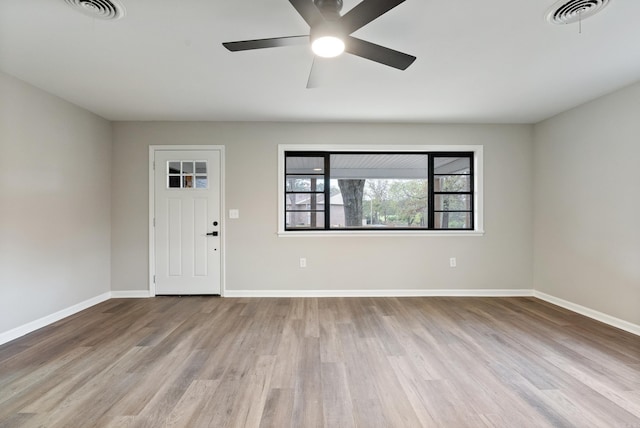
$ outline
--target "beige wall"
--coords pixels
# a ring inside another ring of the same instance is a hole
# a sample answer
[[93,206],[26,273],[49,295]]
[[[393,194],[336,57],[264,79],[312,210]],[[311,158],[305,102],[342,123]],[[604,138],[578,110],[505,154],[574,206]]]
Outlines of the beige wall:
[[110,288],[110,211],[111,124],[95,115],[0,72],[0,334],[108,292]]
[[[227,289],[235,291],[303,290],[476,289],[534,289],[640,325],[640,239],[637,161],[640,156],[640,83],[535,125],[468,125],[118,122],[112,125],[99,117],[0,72],[0,333],[7,331],[110,291],[145,291],[148,286],[148,145],[213,144],[226,146],[226,208],[240,209],[240,220],[224,219],[227,262]],[[278,144],[480,144],[484,146],[485,235],[481,237],[445,237],[277,238],[277,148]],[[458,268],[448,268],[448,257],[458,257]],[[298,258],[307,257],[308,268],[298,268]]]
[[640,159],[640,82],[627,88],[566,112],[535,126],[534,187],[535,227],[534,286],[537,290],[636,324],[640,326],[640,178],[638,163]]
[[[431,289],[532,289],[532,127],[527,125],[407,125],[355,124],[118,122],[114,124],[113,164],[112,259],[112,290],[146,290],[148,285],[148,146],[174,144],[213,144],[226,146],[226,208],[240,209],[240,219],[226,221],[226,286],[228,290],[289,290],[301,288],[306,290]],[[365,237],[287,238],[277,237],[277,147],[280,144],[484,144],[485,224],[486,235],[480,237]],[[452,270],[448,265],[449,257],[458,257],[458,267]],[[298,267],[299,257],[307,257],[308,266],[305,270]]]

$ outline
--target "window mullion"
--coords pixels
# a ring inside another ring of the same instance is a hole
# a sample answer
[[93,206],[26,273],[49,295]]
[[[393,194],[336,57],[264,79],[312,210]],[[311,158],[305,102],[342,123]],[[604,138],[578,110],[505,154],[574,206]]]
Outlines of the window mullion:
[[330,229],[330,217],[331,201],[330,168],[330,154],[325,152],[324,157],[324,196],[325,200],[324,207],[324,229],[326,230]]
[[428,179],[427,183],[428,189],[428,217],[427,228],[430,230],[435,228],[435,194],[434,189],[435,185],[434,178],[434,157],[430,152],[428,155]]
[[471,231],[475,229],[475,213],[476,209],[475,202],[475,194],[474,190],[475,182],[474,159],[474,155],[470,155],[470,163],[469,167],[470,173],[470,187],[469,185],[470,193],[470,204],[471,208],[470,227]]

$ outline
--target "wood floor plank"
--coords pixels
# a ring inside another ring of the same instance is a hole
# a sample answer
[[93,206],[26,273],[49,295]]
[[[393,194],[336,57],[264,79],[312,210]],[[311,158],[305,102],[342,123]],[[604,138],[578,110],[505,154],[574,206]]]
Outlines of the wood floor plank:
[[410,403],[420,423],[420,426],[436,426],[437,422],[431,415],[428,410],[429,405],[428,400],[424,393],[424,389],[422,386],[427,379],[424,379],[417,370],[414,370],[412,365],[405,357],[399,356],[391,356],[389,359],[391,366],[397,376],[409,403]]
[[351,395],[349,388],[346,368],[343,363],[323,363],[321,365],[322,393],[323,413],[324,417],[325,427],[339,427],[346,428],[355,426],[355,422],[353,416],[353,407]]
[[390,422],[383,412],[382,404],[376,390],[376,385],[374,379],[377,368],[371,364],[365,352],[365,347],[355,326],[349,322],[339,326],[340,339],[343,344],[348,383],[351,394],[353,407],[353,416],[357,426],[367,427],[390,426]]
[[296,427],[324,427],[324,417],[322,391],[320,351],[319,339],[312,337],[304,337],[302,341],[302,348],[300,354],[300,361],[296,378],[294,392],[295,390],[293,410],[292,425]]
[[208,401],[206,405],[206,411],[196,416],[193,426],[212,427],[234,426],[231,419],[237,404],[238,397],[242,397],[242,394],[246,388],[246,380],[249,373],[256,364],[256,359],[255,355],[244,355],[240,358],[240,354],[235,354],[236,358],[229,361],[227,366],[213,395]]
[[294,389],[296,385],[296,381],[298,374],[298,368],[300,361],[300,354],[302,350],[303,343],[304,327],[302,320],[298,319],[290,319],[283,327],[278,349],[276,351],[277,358],[272,379],[272,388]]
[[194,380],[189,386],[176,405],[171,410],[171,412],[166,419],[166,426],[176,428],[190,426],[194,426],[193,421],[197,414],[206,413],[206,405],[214,394],[220,382],[219,380]]
[[0,428],[20,428],[26,426],[34,426],[32,420],[35,415],[27,413],[15,413],[8,417],[0,419]]
[[319,334],[320,342],[321,362],[326,363],[335,363],[344,361],[343,350],[339,339],[336,321],[336,313],[335,309],[332,305],[328,305],[326,300],[322,299],[319,303]]
[[640,338],[534,298],[325,298],[239,299],[196,296],[109,300],[0,347],[0,427],[302,427],[640,427]]
[[242,386],[242,391],[238,396],[229,418],[231,422],[231,426],[244,427],[259,427],[268,396],[271,377],[273,372],[273,367],[275,363],[275,357],[270,355],[262,355],[257,358],[254,366],[250,369]]
[[373,377],[376,393],[382,406],[383,411],[394,425],[403,426],[419,426],[420,424],[415,412],[411,406],[397,376],[391,367],[387,350],[379,340],[367,339],[365,341],[366,346],[365,350],[370,366],[375,368],[378,372]]
[[271,388],[267,397],[259,427],[262,428],[272,428],[293,427],[292,423],[294,396],[295,393],[293,389]]

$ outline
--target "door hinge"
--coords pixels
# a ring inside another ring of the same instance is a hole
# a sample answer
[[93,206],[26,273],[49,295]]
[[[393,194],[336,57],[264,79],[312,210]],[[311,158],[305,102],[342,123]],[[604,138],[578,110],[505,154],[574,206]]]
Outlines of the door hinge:
[[157,276],[153,275],[153,282],[155,285],[156,281],[156,277]]
[[157,226],[156,225],[156,222],[154,217],[153,219],[153,227]]
[[153,160],[152,165],[153,170],[155,170],[155,160],[154,162]]

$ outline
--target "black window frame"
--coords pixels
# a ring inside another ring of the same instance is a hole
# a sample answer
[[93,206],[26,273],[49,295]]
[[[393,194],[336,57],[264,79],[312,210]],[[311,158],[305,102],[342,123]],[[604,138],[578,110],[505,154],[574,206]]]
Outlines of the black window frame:
[[[327,152],[305,151],[294,151],[296,152],[287,151],[284,158],[285,162],[284,187],[284,201],[285,231],[315,231],[332,230],[327,228],[330,218],[330,211],[326,207],[330,200],[330,181],[329,160],[330,154]],[[291,191],[287,191],[287,178],[290,176],[301,175],[296,173],[288,174],[286,164],[287,157],[314,157],[318,158],[322,157],[324,160],[323,165],[324,173],[315,175],[323,175],[323,191],[318,191],[310,190],[302,192]],[[307,194],[323,194],[325,202],[323,211],[317,210],[287,210],[287,195],[300,193]],[[298,213],[305,212],[314,213],[323,212],[324,216],[324,228],[313,227],[303,228],[298,227],[288,228],[286,225],[286,219],[287,213]],[[295,153],[295,155],[289,155],[289,153]]]
[[[422,232],[426,231],[437,232],[474,232],[476,227],[475,220],[476,200],[475,190],[476,182],[474,163],[476,155],[474,151],[376,151],[364,150],[354,151],[324,150],[320,151],[294,150],[284,150],[284,179],[283,183],[284,201],[283,211],[285,232],[352,232],[356,231],[371,232],[382,232],[407,231]],[[331,164],[330,159],[331,155],[428,155],[427,180],[428,215],[426,227],[391,227],[387,228],[373,227],[346,227],[332,228],[330,220]],[[301,192],[287,191],[287,176],[301,175],[297,173],[287,173],[287,157],[322,157],[324,161],[324,171],[314,175],[322,175],[324,182],[323,191],[307,191]],[[323,227],[289,227],[286,222],[287,214],[293,212],[311,212],[311,210],[287,210],[287,195],[293,193],[315,193],[324,195],[324,207],[322,211],[317,210],[313,212],[323,212],[324,216]],[[436,158],[469,158],[469,174],[459,174],[449,173],[445,174],[436,174],[434,166]],[[435,176],[454,176],[461,175],[469,176],[469,190],[459,191],[435,191]],[[469,228],[435,228],[435,219],[436,213],[469,213]],[[437,195],[466,195],[469,199],[470,210],[435,210],[435,200]]]

